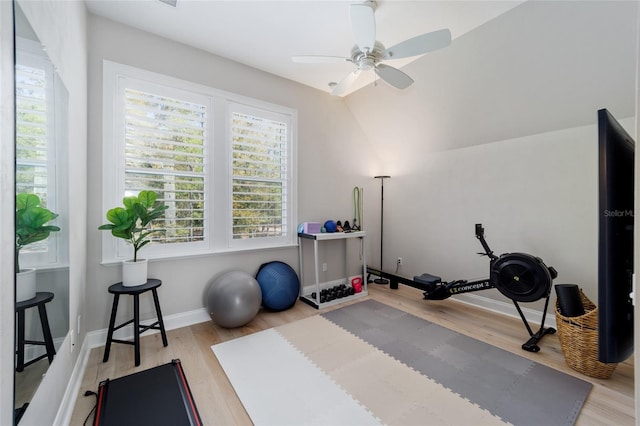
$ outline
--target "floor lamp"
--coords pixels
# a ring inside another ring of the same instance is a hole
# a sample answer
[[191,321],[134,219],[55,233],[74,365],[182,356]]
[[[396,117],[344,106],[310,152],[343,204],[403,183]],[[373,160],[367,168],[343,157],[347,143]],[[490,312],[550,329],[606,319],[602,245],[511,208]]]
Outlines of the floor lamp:
[[[380,231],[380,269],[383,270],[383,243],[384,211],[384,179],[389,179],[391,176],[382,175],[373,177],[381,180],[381,208]],[[373,283],[380,284],[388,284],[388,280],[381,277],[374,279]]]

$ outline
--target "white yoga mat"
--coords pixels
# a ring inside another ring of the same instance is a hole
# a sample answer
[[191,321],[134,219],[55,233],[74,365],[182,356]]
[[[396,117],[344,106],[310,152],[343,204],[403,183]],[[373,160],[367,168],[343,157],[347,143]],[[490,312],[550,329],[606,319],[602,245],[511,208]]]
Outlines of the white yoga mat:
[[259,425],[372,425],[381,423],[366,408],[361,405],[273,329],[271,329],[211,346],[213,350],[254,424]]

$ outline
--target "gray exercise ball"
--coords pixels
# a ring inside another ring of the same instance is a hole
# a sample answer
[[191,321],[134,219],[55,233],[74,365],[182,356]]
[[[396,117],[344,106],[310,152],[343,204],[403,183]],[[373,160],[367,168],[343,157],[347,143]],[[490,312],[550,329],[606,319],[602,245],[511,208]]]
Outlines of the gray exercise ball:
[[255,317],[259,310],[261,305],[262,297],[261,289],[256,279],[246,272],[238,271],[232,271],[223,274],[214,280],[210,286],[207,293],[207,305],[209,313],[214,322],[223,327],[228,328],[233,328],[243,326],[249,322]]

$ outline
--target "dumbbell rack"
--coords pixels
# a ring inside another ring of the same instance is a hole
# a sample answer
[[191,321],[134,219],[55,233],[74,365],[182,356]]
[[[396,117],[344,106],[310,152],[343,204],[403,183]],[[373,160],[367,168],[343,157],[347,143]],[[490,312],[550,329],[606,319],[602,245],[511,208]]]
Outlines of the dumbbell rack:
[[[300,291],[300,300],[317,309],[321,309],[364,297],[368,295],[367,289],[366,272],[366,259],[365,244],[364,240],[366,233],[365,231],[357,231],[355,232],[342,232],[310,234],[298,233],[298,246],[301,284]],[[348,270],[349,260],[348,256],[347,243],[352,239],[357,239],[361,246],[361,264],[362,292],[329,301],[323,302],[320,301],[320,294],[321,290],[335,285],[337,281],[351,287],[349,279]],[[320,241],[344,240],[345,249],[345,276],[339,280],[334,280],[330,282],[320,282],[320,277],[318,253],[318,246]],[[304,269],[303,246],[305,241],[313,241],[313,246],[315,283],[307,285],[304,282],[305,278]],[[310,287],[315,289],[309,292]],[[314,292],[316,297],[311,297]]]

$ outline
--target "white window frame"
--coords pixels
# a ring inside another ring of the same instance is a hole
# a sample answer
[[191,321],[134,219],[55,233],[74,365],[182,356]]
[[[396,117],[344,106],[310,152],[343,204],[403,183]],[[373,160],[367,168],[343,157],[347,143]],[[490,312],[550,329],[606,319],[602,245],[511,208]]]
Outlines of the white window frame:
[[47,92],[46,106],[47,114],[47,155],[46,165],[47,173],[47,190],[46,207],[60,216],[50,223],[61,227],[62,232],[52,232],[48,238],[43,242],[44,249],[30,252],[25,249],[20,254],[20,268],[36,268],[40,270],[62,268],[68,266],[68,228],[68,217],[66,191],[67,180],[65,172],[67,164],[66,159],[66,144],[57,141],[65,142],[68,136],[67,123],[68,118],[66,89],[56,72],[54,67],[40,43],[26,38],[16,37],[16,63],[42,69],[45,73]]
[[[100,224],[106,223],[106,211],[121,204],[124,192],[124,135],[122,110],[124,106],[123,95],[125,86],[133,82],[137,87],[150,93],[160,89],[160,95],[165,95],[171,91],[187,97],[178,99],[193,99],[200,104],[206,100],[207,114],[206,151],[205,204],[205,241],[189,243],[149,244],[141,251],[140,256],[147,259],[186,257],[236,251],[295,246],[297,241],[297,204],[296,167],[297,151],[296,146],[297,110],[238,95],[180,79],[105,60],[103,66],[103,195]],[[228,137],[228,113],[230,104],[242,104],[264,111],[270,111],[289,118],[290,139],[289,152],[290,170],[288,202],[289,209],[286,237],[278,239],[258,238],[240,244],[232,239],[231,154],[231,148]],[[102,263],[106,264],[130,259],[134,251],[123,240],[112,236],[109,231],[95,231],[102,233]]]

